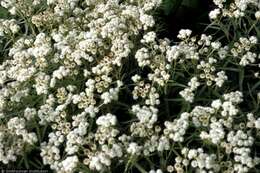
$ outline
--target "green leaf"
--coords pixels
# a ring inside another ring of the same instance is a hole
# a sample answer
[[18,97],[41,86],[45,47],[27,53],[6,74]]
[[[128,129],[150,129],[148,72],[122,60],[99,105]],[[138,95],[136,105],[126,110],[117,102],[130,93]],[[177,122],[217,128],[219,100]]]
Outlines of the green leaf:
[[182,3],[182,5],[187,7],[190,8],[195,8],[193,9],[198,8],[199,4],[199,0],[183,0]]
[[244,74],[245,76],[244,72],[245,73],[243,68],[240,68],[239,77],[239,88],[242,93],[243,89]]
[[165,15],[169,15],[177,10],[181,5],[183,0],[164,0],[163,5],[163,10]]
[[9,14],[9,12],[4,8],[0,6],[0,19],[4,19],[8,18]]

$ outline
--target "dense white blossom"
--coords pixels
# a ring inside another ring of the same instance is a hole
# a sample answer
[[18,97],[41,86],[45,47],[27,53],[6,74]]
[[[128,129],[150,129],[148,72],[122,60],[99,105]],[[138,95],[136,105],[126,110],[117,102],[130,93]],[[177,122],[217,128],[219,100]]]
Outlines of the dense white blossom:
[[[46,0],[0,0],[1,7],[8,12],[8,19],[0,19],[0,44],[1,49],[0,82],[0,164],[9,167],[27,161],[34,152],[43,165],[58,173],[91,172],[111,172],[125,165],[124,172],[135,171],[154,173],[173,172],[223,173],[232,172],[242,173],[251,172],[259,167],[258,150],[260,124],[259,111],[260,96],[259,89],[259,33],[260,5],[258,0],[213,0],[213,5],[208,14],[210,20],[209,29],[198,35],[190,29],[181,29],[176,36],[177,41],[161,37],[161,33],[157,32],[159,23],[156,9],[163,4],[163,0]],[[35,160],[29,160],[29,166],[33,165]]]

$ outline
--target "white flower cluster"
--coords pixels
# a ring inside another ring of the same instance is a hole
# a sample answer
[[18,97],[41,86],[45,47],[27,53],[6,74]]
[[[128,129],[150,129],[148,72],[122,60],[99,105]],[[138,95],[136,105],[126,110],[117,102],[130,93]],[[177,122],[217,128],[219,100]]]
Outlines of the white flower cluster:
[[72,172],[75,167],[77,166],[78,160],[77,156],[70,156],[68,157],[64,160],[61,162],[62,167],[61,170],[65,172]]
[[179,31],[179,35],[178,33],[177,38],[184,40],[190,37],[192,33],[192,31],[188,29],[182,29]]
[[[212,0],[217,7],[208,14],[214,27],[230,24],[231,32],[237,32],[231,25],[241,24],[239,34],[225,33],[221,38],[203,33],[197,37],[190,29],[181,29],[177,37],[179,41],[174,43],[166,38],[160,39],[152,27],[157,24],[153,15],[162,0],[46,0],[1,0],[1,6],[5,8],[13,15],[13,19],[0,19],[0,37],[6,44],[1,51],[4,58],[0,66],[0,164],[13,164],[20,161],[19,157],[30,148],[36,149],[44,165],[48,165],[54,172],[63,173],[79,172],[87,167],[90,171],[111,172],[118,167],[125,166],[124,172],[136,171],[154,173],[171,172],[197,172],[204,173],[233,172],[244,173],[252,171],[260,163],[259,152],[254,150],[258,147],[260,120],[258,116],[260,99],[259,83],[255,82],[259,77],[259,45],[257,36],[259,23],[259,2],[255,0],[234,0],[230,2],[223,0]],[[239,87],[235,74],[242,69],[244,73],[239,73]],[[254,74],[254,80],[250,80],[250,74]],[[250,30],[244,32],[250,23]],[[159,160],[156,164],[151,162]]]
[[211,122],[209,126],[210,128],[209,133],[202,131],[200,135],[201,139],[206,139],[210,140],[213,144],[219,144],[221,141],[225,136],[225,134],[223,126],[221,122],[212,122],[212,124]]
[[143,39],[139,42],[144,43],[150,43],[155,42],[156,38],[156,33],[152,31],[150,32],[149,32],[143,36]]
[[22,154],[24,148],[23,147],[27,144],[31,145],[35,144],[38,140],[36,134],[33,132],[28,132],[25,126],[26,126],[26,120],[23,118],[13,117],[15,118],[11,118],[7,123],[5,128],[1,126],[0,131],[0,143],[1,141],[0,148],[0,161],[6,164],[11,161],[15,161],[16,160],[18,155]]
[[225,17],[236,18],[241,18],[245,16],[246,15],[246,11],[249,7],[254,6],[259,8],[259,1],[257,0],[250,0],[246,1],[242,0],[235,0],[227,6],[226,5],[226,0],[213,0],[213,1],[218,8],[213,10],[213,11],[209,13],[210,18],[216,20],[215,15],[212,14],[217,12],[215,11],[219,11],[218,14],[219,16],[220,14]]
[[117,121],[115,116],[111,114],[106,114],[108,115],[101,116],[96,120],[96,124],[100,126],[107,127],[113,126],[117,124],[116,123]]
[[99,171],[101,171],[105,169],[105,167],[107,167],[111,166],[112,162],[112,159],[118,157],[120,158],[123,155],[121,146],[117,144],[112,144],[112,147],[108,147],[107,145],[103,145],[102,148],[102,152],[98,153],[97,152],[94,156],[90,158],[89,165],[90,168]]
[[2,0],[1,2],[1,6],[7,9],[13,15],[15,15],[21,13],[25,16],[31,16],[34,12],[35,9],[34,8],[39,5],[43,2],[45,1],[41,0],[30,0],[26,1],[20,0]]
[[260,129],[260,118],[258,118],[256,119],[253,113],[248,113],[247,116],[248,122],[247,123],[247,127],[252,128]]
[[132,142],[131,142],[128,147],[127,149],[127,153],[128,153],[132,155],[140,155],[141,152],[140,152],[142,148],[142,147],[137,144],[138,143]]
[[10,36],[19,32],[20,28],[20,26],[18,25],[16,20],[14,19],[7,20],[3,19],[0,19],[0,36],[8,35]]
[[[34,103],[29,103],[24,111],[24,117],[29,121],[39,118],[39,124],[44,125],[50,124],[52,131],[48,137],[48,141],[42,142],[41,153],[44,164],[49,164],[51,168],[59,172],[73,172],[79,160],[77,154],[83,145],[97,145],[92,142],[88,143],[83,142],[85,138],[91,139],[95,138],[98,144],[111,143],[118,132],[115,126],[116,116],[109,113],[96,119],[97,129],[95,135],[88,134],[89,118],[95,118],[98,111],[118,98],[123,82],[115,77],[121,67],[123,58],[127,58],[134,46],[133,42],[142,31],[152,27],[155,23],[153,18],[150,14],[151,10],[159,6],[160,1],[127,1],[122,4],[118,1],[94,1],[84,2],[76,0],[70,1],[47,1],[47,8],[43,8],[40,13],[35,10],[43,1],[33,1],[23,2],[19,0],[12,1],[1,1],[1,6],[8,9],[12,14],[25,16],[31,19],[30,25],[25,28],[25,35],[16,40],[10,48],[9,54],[11,58],[3,63],[0,68],[1,78],[1,109],[1,117],[5,117],[4,111],[12,111],[7,105],[12,104],[23,104],[28,102],[27,98],[36,93],[38,96]],[[1,36],[10,36],[18,33],[20,29],[19,22],[14,19],[8,20],[1,19],[0,26]],[[148,95],[148,102],[152,105],[160,103],[154,87]],[[35,139],[30,132],[28,137],[22,138],[20,142],[34,143]],[[147,42],[153,41],[156,37],[155,33],[151,32],[144,37]],[[68,111],[72,107],[79,110],[72,117]],[[65,151],[60,151],[61,143],[65,143]],[[99,151],[92,150],[89,156],[99,153]],[[12,81],[10,85],[4,86],[5,81]],[[67,157],[62,159],[62,152],[66,153]],[[105,153],[112,149],[108,149],[101,152]],[[112,150],[118,150],[118,146]],[[14,161],[16,157],[9,159]],[[121,157],[122,153],[116,154]],[[29,38],[26,34],[31,34]]]
[[106,166],[110,166],[111,165],[111,161],[109,157],[105,154],[103,153],[99,153],[99,154],[91,158],[89,165],[89,166],[91,169],[99,171],[104,170],[104,169]]
[[155,87],[151,86],[151,84],[150,83],[146,83],[143,81],[139,81],[138,76],[139,75],[134,75],[132,79],[136,84],[132,93],[133,95],[133,99],[137,100],[140,97],[147,100],[145,100],[146,105],[152,105],[152,106],[160,104],[159,95],[157,92]]
[[224,83],[224,82],[228,80],[228,78],[224,71],[221,71],[216,74],[218,76],[214,79],[216,83],[216,84],[218,87],[222,87]]
[[118,94],[120,90],[120,87],[123,85],[121,81],[117,81],[117,88],[110,88],[108,92],[106,92],[102,93],[101,98],[103,101],[104,99],[104,104],[108,104],[109,103],[113,100],[117,100],[118,98]]
[[134,114],[136,114],[137,117],[141,124],[142,123],[143,123],[149,126],[149,125],[153,125],[157,120],[157,117],[158,109],[155,108],[151,106],[152,107],[145,107],[147,106],[140,107],[140,105],[134,105],[133,107],[132,105],[132,110]]
[[158,109],[152,106],[149,107],[145,106],[140,107],[140,105],[133,105],[132,107],[132,111],[138,119],[138,122],[132,123],[130,127],[131,133],[132,131],[132,135],[137,136],[143,137],[146,136],[150,136],[149,132],[152,132],[152,128],[153,128],[158,119]]
[[164,135],[168,136],[169,138],[175,142],[183,142],[184,140],[184,136],[186,133],[186,131],[189,126],[189,118],[190,114],[186,113],[182,113],[180,116],[180,118],[175,120],[172,122],[170,122],[166,121],[165,124]]
[[220,12],[221,14],[220,9],[216,9],[212,10],[209,14],[210,19],[217,19],[217,18],[220,14]]
[[149,173],[162,173],[164,172],[160,169],[156,169],[158,170],[150,170]]
[[194,96],[195,96],[193,92],[200,86],[200,84],[197,77],[193,77],[188,84],[189,87],[185,88],[184,90],[180,91],[180,95],[185,99],[185,101],[192,103],[194,100]]
[[224,143],[223,145],[225,146],[229,146],[229,147],[234,154],[234,159],[237,163],[234,164],[234,171],[241,173],[247,172],[257,164],[259,163],[259,158],[255,157],[256,158],[251,157],[251,146],[253,145],[254,139],[254,138],[249,135],[241,130],[237,130],[239,131],[230,131],[227,135],[227,144]]
[[178,165],[178,169],[180,169],[184,170],[184,165],[187,166],[189,165],[194,168],[199,172],[207,172],[211,173],[218,172],[219,170],[219,166],[217,163],[217,156],[214,154],[210,154],[210,155],[204,152],[203,148],[193,149],[184,148],[181,151],[181,155],[182,153],[183,157],[178,157],[174,160],[176,160],[176,164],[181,165],[183,164],[183,167],[179,166]]

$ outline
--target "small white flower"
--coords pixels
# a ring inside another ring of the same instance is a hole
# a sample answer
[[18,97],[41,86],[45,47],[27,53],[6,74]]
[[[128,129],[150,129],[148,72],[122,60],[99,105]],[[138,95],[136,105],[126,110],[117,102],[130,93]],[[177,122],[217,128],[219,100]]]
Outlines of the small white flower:
[[220,101],[219,99],[217,100],[212,101],[211,106],[212,107],[218,110],[218,108],[219,110],[222,105],[221,99]]
[[209,15],[210,19],[216,19],[220,14],[221,13],[219,8],[215,9],[211,11],[210,11]]
[[106,127],[115,126],[117,122],[116,116],[113,115],[109,113],[108,114],[101,116],[96,120],[96,124],[102,126]]
[[258,20],[260,20],[260,11],[257,11],[255,14],[255,18]]
[[156,33],[152,31],[150,32],[149,32],[142,37],[144,38],[140,41],[143,43],[150,43],[155,41],[156,37]]
[[138,144],[134,142],[131,142],[128,147],[127,150],[128,153],[132,155],[136,155],[140,154],[141,146],[138,146]]
[[76,156],[70,156],[68,157],[64,160],[61,162],[62,166],[62,169],[66,172],[72,172],[75,168],[77,165],[78,161],[78,157]]
[[185,39],[191,36],[192,31],[188,29],[182,29],[179,31],[179,35],[178,33],[177,38],[185,40],[183,39]]

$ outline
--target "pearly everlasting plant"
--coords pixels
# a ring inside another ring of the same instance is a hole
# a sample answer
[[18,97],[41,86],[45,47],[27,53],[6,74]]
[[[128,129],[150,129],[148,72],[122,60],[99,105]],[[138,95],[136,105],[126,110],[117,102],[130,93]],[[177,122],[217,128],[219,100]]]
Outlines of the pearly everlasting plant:
[[260,122],[260,85],[259,81],[260,65],[260,22],[259,18],[260,2],[256,0],[212,0],[214,8],[207,13],[210,21],[205,30],[198,34],[187,28],[181,29],[174,40],[167,38],[161,38],[157,13],[163,2],[158,0],[9,0],[1,0],[0,4],[8,14],[8,18],[0,19],[1,62],[0,67],[0,168],[9,169],[48,169],[56,173],[91,172],[126,172],[157,173],[168,172],[235,173],[260,172],[259,136]]

